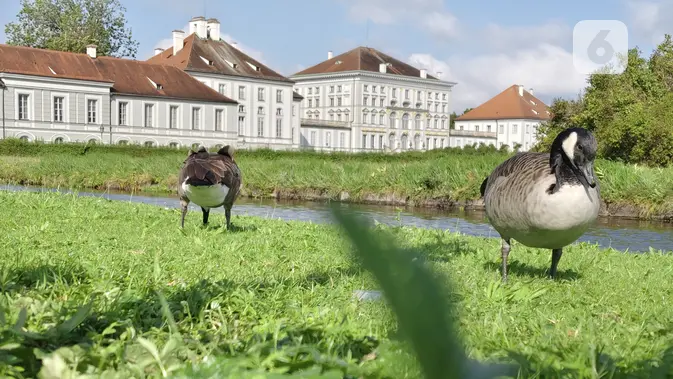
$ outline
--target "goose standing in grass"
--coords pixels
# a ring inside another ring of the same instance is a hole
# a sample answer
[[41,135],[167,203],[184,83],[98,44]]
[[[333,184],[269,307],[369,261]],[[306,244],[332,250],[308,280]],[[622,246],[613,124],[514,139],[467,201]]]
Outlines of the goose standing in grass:
[[189,203],[193,202],[201,207],[203,215],[203,225],[208,223],[210,209],[224,206],[225,210],[226,224],[228,230],[230,226],[231,208],[239,193],[241,185],[241,173],[234,159],[234,148],[228,145],[223,147],[216,153],[209,153],[203,145],[195,152],[191,150],[179,174],[178,194],[181,204],[181,227],[184,228],[184,222]]
[[550,153],[526,152],[517,154],[502,163],[483,181],[480,191],[484,199],[486,214],[489,221],[502,238],[502,281],[507,282],[507,261],[510,250],[510,240],[514,239],[528,247],[548,249],[552,250],[552,258],[549,276],[554,280],[563,248],[578,239],[598,217],[600,202],[600,193],[594,173],[594,161],[597,149],[595,137],[588,131],[582,128],[570,128],[560,132],[552,144]]

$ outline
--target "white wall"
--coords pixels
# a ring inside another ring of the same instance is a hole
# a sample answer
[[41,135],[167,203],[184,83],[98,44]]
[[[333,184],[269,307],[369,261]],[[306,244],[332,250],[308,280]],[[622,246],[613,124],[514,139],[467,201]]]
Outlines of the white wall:
[[[132,96],[117,95],[113,97],[112,130],[112,140],[114,144],[123,141],[143,143],[150,141],[157,145],[168,145],[172,144],[183,145],[203,144],[207,147],[218,145],[236,145],[237,136],[236,123],[236,105],[232,104],[190,101],[168,99],[136,97]],[[152,105],[152,125],[145,126],[146,105]],[[171,107],[177,107],[177,125],[171,125],[169,121]],[[120,108],[121,104],[126,104],[126,125],[120,125]],[[222,111],[222,118],[220,126],[216,125],[216,114],[218,110]],[[199,122],[194,124],[193,109],[199,109]]]
[[[291,77],[297,82],[295,89],[304,97],[302,117],[308,120],[317,119],[343,124],[340,126],[352,128],[352,145],[354,150],[367,151],[389,149],[396,151],[415,149],[426,150],[435,148],[434,139],[438,138],[437,149],[441,146],[441,139],[445,141],[443,147],[448,146],[450,117],[452,110],[452,101],[451,90],[453,83],[416,78],[401,77],[396,75],[361,72],[350,72],[337,75],[332,74]],[[405,129],[403,119],[406,114],[409,120]],[[362,139],[366,134],[367,140],[364,149]],[[374,145],[370,142],[374,134]],[[426,144],[430,137],[430,146]],[[420,120],[416,123],[417,115]],[[414,146],[414,141],[419,142]]]
[[[181,145],[203,144],[207,146],[234,144],[236,140],[235,120],[236,104],[213,103],[120,95],[110,95],[111,84],[83,81],[47,78],[6,74],[2,74],[2,79],[8,88],[3,92],[4,110],[5,136],[52,142],[81,142],[94,141],[98,143],[116,143],[123,141],[130,143],[143,143],[150,142],[155,145],[167,145],[173,143]],[[202,130],[191,130],[191,110],[194,106],[202,108]],[[168,130],[168,110],[170,105],[178,105],[179,123],[175,130]],[[28,120],[19,120],[19,98],[21,94],[28,95]],[[144,104],[153,104],[153,127],[144,127]],[[127,103],[127,125],[119,125],[119,102]],[[95,109],[96,113],[95,122],[88,122],[88,99],[96,100]],[[63,98],[62,121],[55,118],[55,97]],[[216,109],[223,110],[222,131],[214,131]]]
[[[292,126],[293,84],[284,82],[268,80],[260,80],[252,78],[227,76],[216,74],[207,74],[188,71],[188,73],[208,86],[239,103],[235,119],[238,130],[239,118],[243,118],[242,128],[238,133],[238,140],[237,147],[243,148],[267,147],[277,149],[289,149],[297,146],[292,139]],[[258,132],[259,120],[262,120],[262,136]],[[277,134],[277,122],[280,118],[280,135]],[[263,89],[263,98],[259,99],[259,89]],[[277,98],[277,91],[281,91],[280,99]],[[280,108],[281,115],[276,114]],[[261,107],[263,114],[258,113]],[[296,115],[300,115],[299,108]]]
[[514,119],[510,120],[477,120],[455,121],[455,129],[451,134],[451,147],[463,147],[470,144],[483,142],[488,145],[493,145],[498,148],[506,144],[512,150],[515,143],[521,144],[520,151],[528,151],[537,141],[537,131],[540,121],[528,119]]

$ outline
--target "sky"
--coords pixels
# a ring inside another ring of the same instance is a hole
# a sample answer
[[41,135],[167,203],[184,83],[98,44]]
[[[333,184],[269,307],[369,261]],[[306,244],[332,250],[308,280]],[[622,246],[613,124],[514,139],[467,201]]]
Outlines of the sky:
[[[520,84],[533,89],[536,96],[549,105],[554,97],[575,98],[586,85],[586,76],[574,70],[572,56],[573,27],[578,21],[590,19],[615,19],[626,23],[629,34],[629,47],[638,46],[647,57],[666,34],[673,32],[673,0],[568,0],[564,1],[496,0],[449,1],[441,0],[267,0],[245,1],[187,0],[120,0],[126,11],[126,16],[134,37],[140,44],[137,59],[148,59],[156,47],[169,47],[172,29],[188,30],[187,23],[194,16],[216,17],[221,23],[221,33],[227,42],[236,41],[242,50],[278,72],[288,76],[327,59],[327,51],[333,51],[335,56],[358,46],[373,47],[419,68],[426,68],[430,74],[442,71],[442,79],[457,82],[453,90],[453,108],[459,115],[466,107],[475,107],[513,84]],[[15,20],[20,7],[20,0],[0,0],[0,26]],[[0,28],[0,44],[5,42],[4,28]]]

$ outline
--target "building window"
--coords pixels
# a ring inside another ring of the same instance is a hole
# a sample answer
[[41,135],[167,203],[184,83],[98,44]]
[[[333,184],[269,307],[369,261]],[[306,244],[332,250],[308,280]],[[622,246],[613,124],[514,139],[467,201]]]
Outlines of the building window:
[[25,94],[19,94],[18,99],[18,116],[19,120],[28,120],[29,118],[29,95]]
[[517,124],[513,124],[512,127],[512,134],[517,134],[517,126],[518,126]]
[[282,134],[282,118],[277,118],[276,121],[276,136],[277,138],[281,138]]
[[417,114],[415,117],[415,121],[414,123],[415,129],[421,129],[421,116]]
[[320,100],[319,98],[315,98],[315,105],[316,109],[318,107],[320,107]]
[[169,109],[169,129],[175,129],[177,128],[178,114],[178,106],[172,105]]
[[277,90],[276,93],[276,102],[281,103],[283,102],[283,91],[281,90]]
[[409,100],[410,96],[410,91],[407,89],[405,89],[405,100]]
[[396,115],[394,112],[390,114],[389,123],[389,127],[391,128],[395,128],[396,126]]
[[263,117],[258,117],[257,130],[257,135],[258,137],[262,137],[264,134],[264,121]]
[[434,120],[434,128],[436,129],[440,128],[438,126],[438,121],[439,121],[436,117]]
[[379,119],[379,123],[380,125],[384,125],[385,123],[385,116],[384,114],[380,114]]
[[144,115],[144,119],[145,123],[144,124],[145,127],[153,127],[153,104],[145,104],[144,106],[144,110],[145,114]]
[[364,88],[364,92],[368,92],[368,85],[366,84],[362,87]]
[[144,144],[145,147],[152,147],[154,145],[152,141],[146,141]]
[[293,104],[292,109],[292,116],[296,116],[296,108]]
[[526,124],[526,134],[529,134],[530,132],[530,124]]
[[363,134],[362,139],[362,147],[363,149],[366,148],[367,136],[366,134]]
[[127,121],[128,109],[128,103],[126,102],[120,102],[118,106],[119,107],[118,112],[118,124],[121,125],[128,125]]
[[337,106],[342,106],[342,97],[338,97],[337,100]]
[[402,118],[402,124],[403,122],[402,128],[405,129],[409,129],[409,115],[405,113]]
[[315,146],[316,142],[316,133],[315,131],[311,131],[310,134],[310,144],[311,146]]
[[224,84],[219,84],[219,93],[223,95],[225,94],[226,90],[226,85]]
[[311,95],[312,95],[313,88],[311,87],[309,87],[308,90],[308,94]]
[[263,115],[264,113],[264,108],[262,107],[258,107],[258,111],[257,114],[259,115]]
[[341,92],[342,91],[342,87],[343,86],[339,85],[337,87],[337,92]]
[[382,97],[380,100],[380,105],[378,106],[383,107],[384,107],[384,100]]
[[245,116],[239,116],[238,119],[238,134],[240,135],[244,135],[244,128],[245,120]]
[[245,100],[245,87],[243,86],[239,86],[238,91],[238,99],[241,100]]
[[442,119],[441,122],[441,127],[442,129],[446,129],[446,119]]
[[223,129],[223,110],[221,109],[217,109],[215,112],[215,131],[222,131]]
[[96,123],[97,121],[97,100],[93,99],[88,99],[87,102],[87,122],[90,123]]
[[282,110],[282,108],[277,108],[276,113],[277,116],[281,116],[283,115]]
[[499,134],[504,134],[504,125],[500,125],[499,128]]
[[330,97],[330,106],[334,106],[334,97]]
[[479,125],[475,125],[475,131],[478,132],[479,132],[480,126]]
[[53,100],[54,122],[63,122],[64,101],[64,97],[54,97]]
[[345,134],[344,132],[340,132],[339,139],[339,147],[343,147],[342,148],[346,147],[345,144]]
[[308,107],[311,108],[312,106],[312,99],[308,99]]
[[199,127],[201,123],[201,117],[200,119],[201,114],[201,110],[202,109],[194,107],[196,108],[192,108],[192,129],[195,130],[199,130]]
[[371,137],[370,140],[370,148],[374,149],[375,147],[375,137],[377,137],[373,134],[369,136]]
[[245,113],[245,106],[243,105],[239,105],[238,108],[238,112],[241,113]]
[[383,135],[379,135],[379,149],[383,149],[384,145],[383,147],[384,142],[382,141],[384,141],[384,137]]
[[363,114],[363,119],[362,123],[365,124],[369,123],[368,122],[368,114],[369,113],[365,112]]
[[258,88],[258,101],[264,101],[264,88]]
[[330,147],[331,139],[331,132],[326,132],[325,145],[326,147]]
[[487,132],[491,132],[491,125],[487,125]]

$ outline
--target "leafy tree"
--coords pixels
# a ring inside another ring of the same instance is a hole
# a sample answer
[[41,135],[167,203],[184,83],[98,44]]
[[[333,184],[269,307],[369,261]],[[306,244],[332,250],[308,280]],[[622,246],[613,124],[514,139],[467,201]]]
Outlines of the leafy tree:
[[643,56],[637,47],[628,51],[626,70],[622,74],[615,75],[598,72],[590,75],[585,91],[577,100],[555,99],[549,108],[553,116],[549,121],[542,123],[538,131],[540,141],[535,150],[548,150],[553,139],[561,130],[571,126],[582,126],[594,132],[599,142],[599,157],[633,163],[641,163],[665,167],[673,162],[673,127],[670,121],[673,116],[673,42],[670,35],[666,35],[663,42],[655,49],[649,58]]
[[97,44],[97,51],[102,55],[135,58],[138,46],[138,42],[133,39],[124,14],[126,10],[118,0],[22,0],[22,8],[17,16],[18,21],[8,23],[5,27],[8,44],[63,51],[82,53],[86,52],[86,46],[90,44]]

